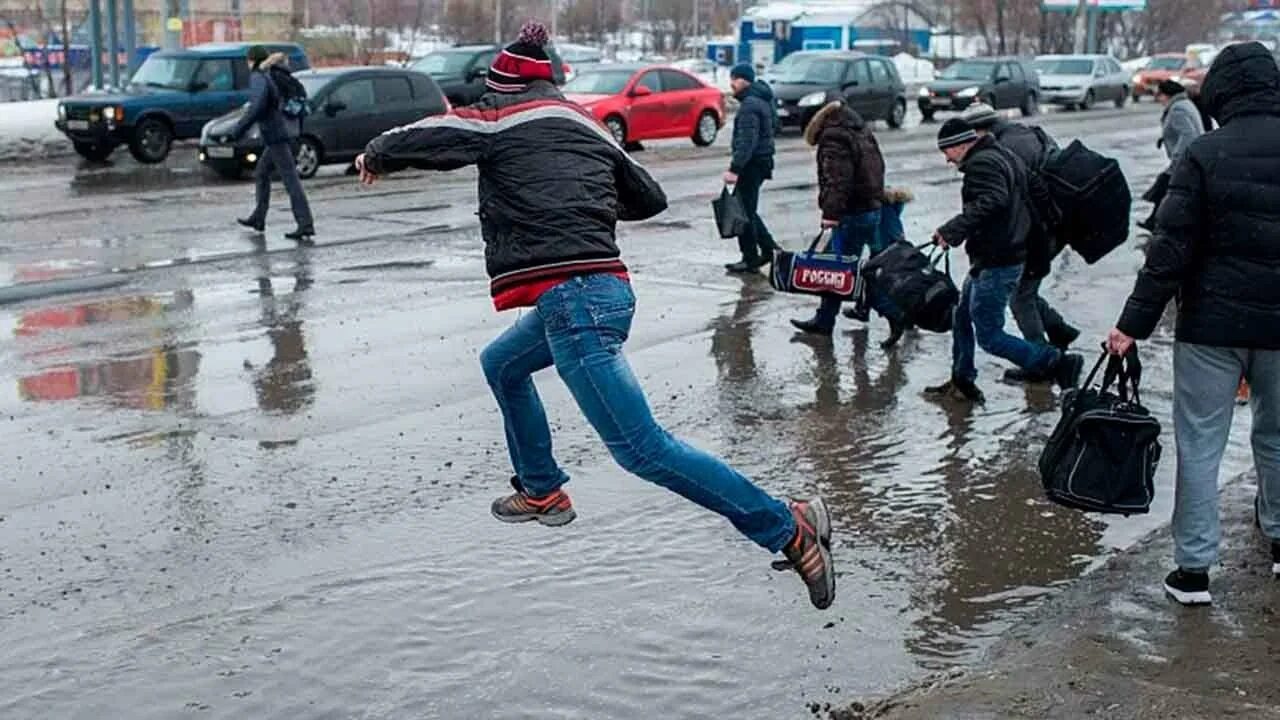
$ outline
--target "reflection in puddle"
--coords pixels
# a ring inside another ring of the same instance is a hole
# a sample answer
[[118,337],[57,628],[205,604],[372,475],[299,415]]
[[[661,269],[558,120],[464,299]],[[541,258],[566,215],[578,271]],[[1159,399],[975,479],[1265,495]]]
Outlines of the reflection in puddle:
[[313,284],[309,256],[305,251],[299,251],[292,257],[294,264],[291,290],[286,294],[279,295],[272,277],[271,256],[264,254],[258,256],[257,290],[261,301],[260,324],[265,328],[272,347],[272,356],[264,366],[255,370],[253,382],[259,408],[267,412],[294,414],[312,405],[314,401],[315,389],[303,331],[303,324],[299,316],[305,291]]

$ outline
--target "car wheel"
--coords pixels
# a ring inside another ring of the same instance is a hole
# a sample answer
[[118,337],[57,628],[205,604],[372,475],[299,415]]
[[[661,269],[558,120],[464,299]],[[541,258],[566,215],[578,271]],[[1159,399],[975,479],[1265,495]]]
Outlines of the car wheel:
[[1079,107],[1083,112],[1091,109],[1094,103],[1095,99],[1094,91],[1091,89],[1085,93],[1083,101],[1079,103]]
[[923,123],[924,122],[928,123],[933,121],[935,115],[935,111],[922,109],[921,111]]
[[1142,95],[1135,89],[1131,96],[1132,101],[1136,104],[1140,103]]
[[1126,105],[1129,97],[1129,90],[1126,88],[1122,88],[1121,92],[1115,101],[1115,107],[1123,109]]
[[157,118],[148,118],[143,120],[135,127],[134,132],[129,144],[131,154],[138,162],[146,164],[162,163],[169,153],[173,139],[173,133],[167,123]]
[[299,141],[295,157],[295,161],[300,178],[309,179],[313,177],[322,163],[323,154],[318,142],[313,137],[303,137]]
[[605,119],[605,125],[610,132],[616,142],[622,145],[626,146],[626,127],[624,121],[619,117],[615,116],[611,116]]
[[1034,92],[1029,92],[1023,101],[1023,105],[1020,109],[1024,118],[1028,118],[1035,114],[1039,113],[1039,99]]
[[74,149],[80,155],[88,161],[100,163],[106,161],[115,149],[115,145],[92,143],[73,142]]
[[716,115],[710,111],[704,111],[699,117],[693,137],[694,144],[700,147],[706,147],[713,144],[717,136],[719,129],[719,124]]
[[905,122],[906,113],[907,109],[905,100],[899,99],[895,102],[886,121],[890,128],[897,129],[901,128]]

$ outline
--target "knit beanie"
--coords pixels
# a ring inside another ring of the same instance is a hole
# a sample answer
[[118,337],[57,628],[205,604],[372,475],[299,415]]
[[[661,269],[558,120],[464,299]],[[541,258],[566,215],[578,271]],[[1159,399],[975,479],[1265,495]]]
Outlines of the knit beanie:
[[754,68],[748,63],[740,63],[732,68],[730,72],[730,79],[741,79],[753,84],[756,79],[756,73]]
[[960,118],[969,124],[972,128],[979,129],[983,129],[988,128],[993,125],[999,120],[999,116],[993,107],[985,103],[975,103],[968,108],[961,114]]
[[971,126],[961,118],[951,118],[944,123],[938,132],[938,146],[941,151],[976,140],[978,136]]
[[268,58],[270,53],[263,45],[254,45],[248,48],[246,55],[247,59],[255,68]]
[[555,81],[555,74],[551,57],[547,50],[549,38],[546,26],[531,20],[522,27],[516,41],[508,46],[497,55],[488,71],[486,82],[488,88],[499,93],[523,93],[534,80]]
[[1158,93],[1166,96],[1173,97],[1181,93],[1185,92],[1185,87],[1181,84],[1170,79],[1167,79],[1160,82],[1157,87]]

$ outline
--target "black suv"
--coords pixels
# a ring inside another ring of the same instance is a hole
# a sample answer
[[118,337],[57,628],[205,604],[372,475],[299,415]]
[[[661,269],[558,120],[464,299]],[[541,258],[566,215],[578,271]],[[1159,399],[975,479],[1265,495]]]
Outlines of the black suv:
[[939,74],[938,79],[921,88],[918,103],[924,119],[929,122],[939,110],[961,111],[978,102],[984,102],[997,109],[1019,108],[1025,117],[1038,113],[1041,94],[1038,76],[1030,62],[1018,58],[998,57],[965,59],[955,63]]
[[409,69],[429,75],[438,85],[453,106],[464,106],[474,104],[486,91],[485,83],[488,69],[501,48],[495,45],[467,45],[448,48],[432,52],[413,63]]
[[830,100],[841,97],[867,121],[885,120],[892,129],[901,127],[905,118],[907,103],[905,87],[893,63],[887,59],[857,52],[821,51],[803,51],[789,55],[773,68],[765,78],[771,85],[775,94],[780,122],[783,126],[805,127],[819,109]]

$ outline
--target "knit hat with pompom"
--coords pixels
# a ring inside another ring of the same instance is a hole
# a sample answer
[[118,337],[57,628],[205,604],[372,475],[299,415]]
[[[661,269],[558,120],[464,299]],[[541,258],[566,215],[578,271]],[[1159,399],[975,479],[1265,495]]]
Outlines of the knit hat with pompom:
[[498,54],[488,71],[486,84],[489,89],[499,93],[521,93],[528,89],[529,84],[536,80],[556,82],[552,59],[548,51],[549,35],[546,27],[541,23],[530,21],[523,26],[516,41],[508,46]]

